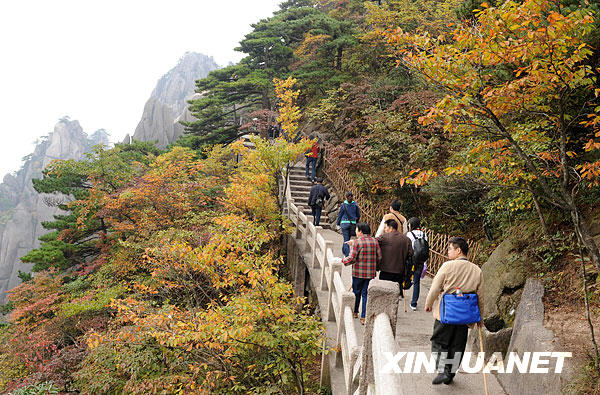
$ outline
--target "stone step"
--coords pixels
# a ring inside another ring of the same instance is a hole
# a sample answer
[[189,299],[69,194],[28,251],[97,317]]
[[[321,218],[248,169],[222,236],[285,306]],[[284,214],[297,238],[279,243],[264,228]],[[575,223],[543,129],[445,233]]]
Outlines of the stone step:
[[313,184],[309,182],[307,183],[292,183],[290,186],[291,190],[293,191],[298,189],[305,190],[305,189],[309,191],[311,191],[310,190],[314,184]]
[[297,185],[304,186],[311,186],[315,185],[310,180],[306,179],[302,179],[300,180],[290,180],[290,185],[292,185],[292,187]]
[[310,191],[294,190],[291,191],[292,197],[296,197],[298,196],[308,198],[309,194],[310,196]]
[[312,184],[292,184],[291,186],[291,190],[292,192],[297,191],[310,191]]
[[314,184],[312,181],[305,178],[301,178],[303,179],[296,179],[298,180],[292,179],[290,180],[290,184],[288,185],[294,186],[298,185],[305,186],[313,186]]

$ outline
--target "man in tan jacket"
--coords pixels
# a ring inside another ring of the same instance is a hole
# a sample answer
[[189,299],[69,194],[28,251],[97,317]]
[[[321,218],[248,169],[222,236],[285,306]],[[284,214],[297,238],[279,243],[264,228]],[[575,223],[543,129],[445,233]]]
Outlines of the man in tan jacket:
[[[425,311],[432,311],[435,319],[432,338],[432,353],[437,353],[438,375],[433,379],[432,384],[451,383],[460,364],[466,345],[468,330],[468,325],[460,325],[444,324],[440,322],[440,306],[442,295],[446,293],[454,293],[458,288],[463,294],[470,293],[476,293],[478,297],[478,302],[480,313],[483,318],[483,275],[481,269],[476,265],[468,261],[467,256],[469,247],[467,241],[461,237],[454,237],[449,240],[448,255],[450,259],[441,266],[434,279],[426,299]],[[483,320],[476,324],[482,326]]]
[[392,219],[398,223],[398,230],[405,235],[408,231],[406,218],[398,211],[401,209],[401,201],[395,200],[390,203],[389,213],[386,213],[383,217],[380,225],[376,233],[376,238],[384,234],[385,221]]

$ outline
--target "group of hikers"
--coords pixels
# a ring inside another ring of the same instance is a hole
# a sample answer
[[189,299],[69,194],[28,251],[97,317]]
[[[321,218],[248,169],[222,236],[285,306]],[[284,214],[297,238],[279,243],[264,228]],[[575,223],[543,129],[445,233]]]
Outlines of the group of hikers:
[[420,280],[425,274],[429,251],[427,236],[420,228],[422,223],[418,217],[413,217],[408,220],[399,212],[401,202],[395,199],[391,204],[388,213],[383,216],[380,226],[373,238],[369,224],[360,221],[360,210],[351,192],[347,192],[345,201],[340,205],[337,218],[337,228],[342,231],[343,240],[342,253],[344,257],[341,263],[353,266],[353,291],[356,296],[354,312],[356,316],[361,298],[362,300],[361,323],[363,323],[366,311],[366,298],[368,286],[371,279],[375,278],[378,270],[380,280],[392,281],[398,283],[400,291],[400,297],[404,298],[404,290],[413,287],[410,307],[414,312],[417,308],[420,291]]
[[[397,200],[391,202],[389,212],[384,215],[374,238],[369,224],[360,221],[361,215],[359,207],[351,192],[347,192],[345,201],[339,206],[336,227],[343,235],[342,262],[345,266],[352,265],[352,290],[355,296],[354,317],[358,318],[360,307],[360,323],[365,323],[368,288],[370,281],[379,274],[379,279],[398,283],[400,291],[400,298],[404,299],[404,290],[412,288],[410,307],[413,311],[417,310],[421,279],[425,276],[429,254],[429,246],[426,233],[421,230],[421,220],[415,216],[407,220],[400,212],[402,203]],[[432,313],[435,319],[431,339],[431,348],[437,359],[438,375],[433,379],[432,384],[450,384],[453,380],[458,366],[453,358],[461,359],[466,346],[468,329],[474,325],[482,326],[483,308],[483,275],[481,269],[467,259],[469,248],[467,240],[462,237],[453,237],[448,240],[447,253],[449,260],[441,265],[432,281],[425,303],[424,310]],[[307,178],[312,178],[314,184],[311,189],[308,203],[312,211],[314,224],[319,226],[322,208],[330,198],[329,192],[323,184],[322,178],[315,177],[316,160],[319,151],[316,143],[307,155]],[[314,166],[309,177],[309,162]]]

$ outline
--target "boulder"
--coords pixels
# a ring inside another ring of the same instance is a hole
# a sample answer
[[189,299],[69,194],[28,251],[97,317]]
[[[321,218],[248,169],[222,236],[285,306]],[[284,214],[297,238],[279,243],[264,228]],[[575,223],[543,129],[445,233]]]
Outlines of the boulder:
[[[544,307],[542,299],[544,292],[543,286],[538,280],[530,278],[526,283],[516,313],[510,343],[508,349],[508,353],[515,352],[521,359],[524,352],[563,352],[558,340],[554,335],[552,331],[544,327]],[[556,358],[549,358],[550,364],[543,366],[549,368],[549,374],[522,374],[518,372],[498,374],[497,376],[502,386],[508,394],[542,394],[546,395],[561,394],[561,390],[570,378],[571,370],[569,364],[570,360],[566,357],[562,373],[555,373]]]
[[[482,329],[482,336],[484,351],[486,354],[486,361],[493,353],[500,352],[504,356],[506,355],[512,335],[512,328],[504,328],[496,332],[489,332],[485,326]],[[480,352],[480,344],[478,330],[475,326],[469,333],[467,344],[467,350],[476,353]]]
[[484,318],[485,326],[492,332],[496,332],[510,324],[514,315],[514,311],[518,303],[521,294],[521,290],[525,282],[525,273],[522,259],[519,255],[513,242],[509,239],[505,239],[494,251],[486,262],[482,265],[482,270],[484,277]]
[[596,212],[591,216],[589,224],[589,231],[592,237],[599,236],[600,236],[600,210],[596,210],[598,211]]

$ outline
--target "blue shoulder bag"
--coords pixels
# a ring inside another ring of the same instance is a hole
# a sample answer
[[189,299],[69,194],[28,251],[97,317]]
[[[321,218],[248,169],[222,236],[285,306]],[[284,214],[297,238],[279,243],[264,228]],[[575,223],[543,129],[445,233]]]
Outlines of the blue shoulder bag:
[[440,322],[447,324],[461,325],[477,323],[481,321],[481,317],[478,305],[478,298],[476,293],[457,294],[453,293],[451,294],[443,294],[440,306]]

